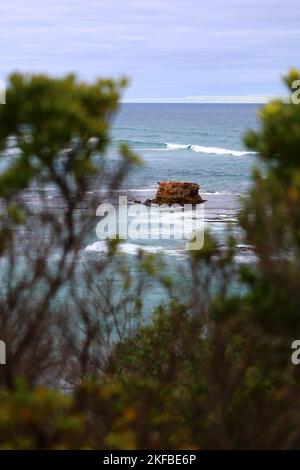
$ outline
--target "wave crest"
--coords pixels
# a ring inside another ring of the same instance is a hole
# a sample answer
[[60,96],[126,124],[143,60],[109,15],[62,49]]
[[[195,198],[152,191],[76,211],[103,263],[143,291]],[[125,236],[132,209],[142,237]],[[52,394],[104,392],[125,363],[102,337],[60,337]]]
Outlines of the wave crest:
[[[182,249],[174,250],[161,247],[162,246],[141,245],[129,242],[125,243],[125,242],[119,244],[118,248],[121,253],[131,255],[137,255],[141,250],[145,252],[154,253],[162,253],[160,254],[166,253],[173,256],[182,256],[186,250]],[[107,254],[108,252],[108,246],[106,240],[103,240],[92,243],[85,248],[85,251],[91,252],[95,252]]]
[[244,156],[250,154],[255,154],[256,152],[245,151],[241,151],[235,150],[216,147],[212,147],[196,145],[190,145],[171,143],[166,143],[167,149],[170,150],[189,149],[197,153],[211,154],[222,155],[230,155],[239,157],[240,156]]
[[191,148],[191,146],[189,145],[180,144],[170,143],[166,143],[167,149],[171,150],[186,149]]

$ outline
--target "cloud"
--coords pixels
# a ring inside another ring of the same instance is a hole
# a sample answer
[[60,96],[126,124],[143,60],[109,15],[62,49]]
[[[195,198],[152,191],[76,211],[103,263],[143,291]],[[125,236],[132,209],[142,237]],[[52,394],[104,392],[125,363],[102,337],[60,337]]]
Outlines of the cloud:
[[161,100],[175,99],[188,101],[186,96],[204,99],[208,96],[250,99],[283,92],[279,78],[288,68],[299,64],[298,44],[300,39],[300,11],[297,0],[259,0],[226,0],[226,8],[223,0],[51,0],[15,0],[11,2],[2,2],[0,9],[1,49],[0,79],[4,79],[10,71],[17,69],[27,71],[43,71],[53,74],[62,74],[71,70],[78,72],[82,78],[92,79],[99,75],[114,76],[126,75],[132,77],[132,86],[126,95],[126,100],[149,96]]

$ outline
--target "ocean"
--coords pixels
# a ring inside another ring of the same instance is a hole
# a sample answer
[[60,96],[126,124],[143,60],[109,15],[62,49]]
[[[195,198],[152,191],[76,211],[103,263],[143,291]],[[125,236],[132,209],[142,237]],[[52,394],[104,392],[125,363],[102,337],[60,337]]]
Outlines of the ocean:
[[[120,143],[127,143],[140,157],[144,163],[131,171],[115,194],[105,195],[105,181],[93,180],[89,193],[96,192],[97,199],[104,202],[116,202],[121,195],[126,196],[131,207],[136,201],[143,202],[155,195],[158,181],[173,180],[199,183],[201,197],[207,201],[200,206],[204,209],[204,225],[199,224],[204,230],[204,240],[209,230],[215,236],[221,248],[225,246],[229,223],[236,238],[237,251],[236,262],[252,262],[255,258],[251,248],[245,244],[237,222],[237,218],[242,199],[251,183],[251,172],[254,165],[258,164],[257,155],[248,151],[243,144],[243,136],[248,129],[256,129],[258,125],[257,114],[259,110],[259,105],[197,104],[123,104],[112,125],[112,142],[108,149],[105,159],[113,166],[119,162],[118,149]],[[139,279],[137,256],[141,248],[147,252],[161,255],[165,263],[163,274],[172,278],[175,284],[188,293],[189,277],[188,262],[190,253],[186,248],[186,240],[162,236],[162,227],[170,222],[163,208],[157,207],[161,223],[158,229],[149,225],[149,219],[143,213],[139,221],[140,239],[129,237],[121,242],[119,248],[131,269],[135,279]],[[100,239],[96,231],[99,221],[95,208],[89,204],[87,200],[80,209],[88,218],[92,217],[93,228],[84,241],[78,259],[78,266],[88,267],[90,261],[104,257],[107,249],[106,242]],[[149,312],[168,297],[163,289],[149,278],[147,282],[147,292],[143,297],[145,311]],[[63,209],[63,201],[55,189],[50,184],[45,194],[47,205],[55,211]],[[40,194],[34,186],[26,190],[25,199],[32,209],[41,204]],[[16,151],[13,144],[2,164],[8,164]],[[117,278],[113,263],[109,274],[113,275],[117,287],[123,283]],[[177,213],[173,223],[175,233],[182,220]],[[187,218],[194,223],[196,214],[191,210],[187,211]]]
[[[236,221],[241,197],[245,195],[251,182],[251,171],[257,160],[256,154],[246,149],[243,142],[243,136],[248,130],[258,128],[258,112],[261,106],[250,104],[123,104],[112,126],[112,144],[109,149],[107,157],[112,160],[117,159],[117,148],[120,143],[126,143],[142,158],[144,165],[132,170],[118,192],[127,195],[130,203],[137,201],[143,201],[154,196],[159,181],[170,180],[194,182],[200,185],[200,194],[206,201],[204,205],[204,234],[208,229],[217,237],[221,245],[225,243],[226,229],[230,222],[237,237],[237,245],[239,252],[239,261],[251,260],[251,248],[243,245]],[[135,255],[142,246],[146,251],[164,253],[180,260],[184,254],[183,244],[175,240],[152,240],[147,234],[147,222],[145,219],[145,238],[138,240],[125,240],[119,248],[129,255]],[[106,244],[98,240],[94,233],[91,238],[86,250],[103,252]]]
[[246,131],[257,127],[257,112],[260,107],[256,105],[220,104],[124,104],[113,125],[113,137],[115,142],[126,142],[139,153],[146,163],[145,167],[131,174],[128,180],[128,188],[133,189],[148,189],[155,188],[157,181],[170,179],[194,181],[200,184],[202,192],[229,194],[238,194],[245,191],[249,183],[249,174],[254,160],[253,155],[246,150],[243,144],[243,136]]

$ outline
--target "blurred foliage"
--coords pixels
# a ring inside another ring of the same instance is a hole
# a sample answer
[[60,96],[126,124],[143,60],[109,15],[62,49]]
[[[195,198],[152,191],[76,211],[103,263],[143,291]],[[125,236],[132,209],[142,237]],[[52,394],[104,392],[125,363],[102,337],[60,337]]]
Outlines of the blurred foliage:
[[110,80],[99,80],[92,84],[88,84],[78,81],[73,74],[60,79],[55,79],[42,75],[31,75],[13,74],[10,78],[7,91],[7,106],[2,106],[0,111],[0,147],[3,151],[7,145],[7,137],[12,135],[19,150],[19,155],[11,166],[0,177],[0,194],[5,195],[11,191],[15,192],[26,187],[32,179],[42,174],[51,181],[54,177],[55,161],[60,157],[62,152],[70,147],[76,151],[68,161],[68,173],[73,175],[75,179],[81,179],[85,173],[92,173],[95,169],[91,160],[94,151],[103,152],[109,141],[109,119],[111,115],[117,108],[120,89],[126,84],[125,79],[116,84]]
[[[253,171],[253,183],[247,197],[243,198],[239,219],[245,242],[253,247],[256,258],[254,263],[238,265],[235,260],[235,239],[229,233],[226,251],[222,250],[210,235],[206,236],[204,249],[191,253],[189,271],[191,279],[189,292],[183,300],[180,294],[180,286],[171,279],[162,275],[159,279],[170,294],[170,303],[157,308],[148,324],[141,325],[114,343],[101,374],[81,373],[80,380],[68,394],[43,387],[27,387],[18,379],[1,390],[0,441],[2,448],[183,449],[209,449],[300,448],[299,420],[300,416],[300,372],[291,362],[291,344],[300,334],[300,106],[276,100],[260,111],[261,129],[245,136],[248,147],[256,152],[263,165]],[[0,193],[6,195],[10,190],[24,188],[40,168],[32,165],[29,155],[36,151],[47,166],[61,147],[72,139],[71,128],[88,140],[92,133],[103,136],[99,148],[107,142],[105,113],[102,121],[93,116],[101,109],[107,110],[107,100],[98,100],[99,83],[90,89],[80,84],[74,91],[74,77],[70,76],[58,82],[41,76],[28,84],[25,77],[12,76],[12,91],[8,90],[7,101],[16,104],[0,117],[2,142],[9,133],[16,131],[16,122],[29,121],[33,127],[33,139],[28,143],[21,128],[17,132],[23,154],[0,179]],[[151,279],[161,275],[153,257],[141,258],[141,267]],[[35,107],[30,98],[40,89],[45,90],[46,99]],[[285,80],[292,93],[292,82],[300,76],[293,70]],[[70,167],[75,179],[81,177],[75,160]],[[17,222],[21,219],[17,211],[11,208],[10,217]],[[125,274],[124,291],[130,286],[131,280]],[[90,172],[89,155],[87,151],[84,160]],[[91,106],[91,115],[86,116],[86,105]],[[20,100],[27,104],[19,109]],[[54,142],[48,149],[49,140]],[[109,81],[105,86],[113,87]]]

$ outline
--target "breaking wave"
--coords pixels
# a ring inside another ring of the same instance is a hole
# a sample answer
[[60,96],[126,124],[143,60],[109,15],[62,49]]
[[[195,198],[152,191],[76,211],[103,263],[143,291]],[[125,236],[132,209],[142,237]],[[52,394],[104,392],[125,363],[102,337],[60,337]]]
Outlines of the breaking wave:
[[[129,243],[120,243],[118,247],[120,252],[125,254],[132,255],[137,255],[140,250],[151,253],[166,253],[172,256],[183,256],[185,250],[177,250],[167,249],[160,246],[141,245],[133,243],[127,242]],[[108,247],[106,241],[102,240],[103,241],[98,241],[91,244],[86,247],[84,251],[102,253],[106,254],[108,251]]]
[[198,153],[212,154],[221,155],[230,155],[240,157],[240,156],[244,156],[250,154],[255,154],[256,152],[245,151],[241,151],[228,149],[216,147],[212,147],[196,145],[190,145],[171,143],[166,143],[167,149],[170,150],[190,149],[191,150]]

